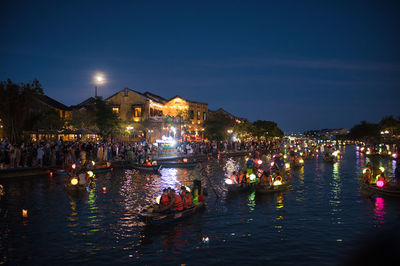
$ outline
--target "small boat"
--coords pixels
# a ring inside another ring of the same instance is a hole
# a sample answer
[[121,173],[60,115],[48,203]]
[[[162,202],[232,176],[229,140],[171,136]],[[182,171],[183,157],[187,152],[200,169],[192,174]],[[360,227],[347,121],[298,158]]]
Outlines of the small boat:
[[134,164],[130,164],[129,167],[136,170],[146,172],[158,173],[159,175],[159,169],[160,171],[161,167],[160,165],[146,165]]
[[361,183],[361,189],[370,193],[379,195],[384,196],[400,198],[400,191],[396,186],[392,185],[388,185],[388,184],[381,188],[376,186],[376,184],[370,184],[362,182]]
[[162,168],[194,168],[196,165],[196,163],[194,162],[165,162],[160,164]]
[[[91,171],[96,174],[97,173],[102,173],[110,171],[112,167],[110,162],[104,162],[106,163],[98,164],[93,165],[95,166],[86,167],[87,169],[87,171]],[[63,169],[59,169],[54,172],[58,175],[66,175],[67,173],[68,172]]]
[[282,192],[288,190],[292,187],[290,183],[288,182],[286,182],[280,185],[275,185],[258,184],[256,187],[256,192],[259,193],[265,194],[278,192]]
[[254,189],[255,183],[241,183],[239,184],[225,184],[227,189],[228,189],[228,192],[233,193],[246,192],[252,190],[250,189]]
[[194,203],[194,206],[188,209],[184,209],[183,211],[171,212],[167,213],[163,212],[153,212],[153,206],[146,207],[137,214],[138,216],[144,223],[149,224],[155,222],[172,222],[182,218],[184,218],[194,214],[196,212],[200,210],[206,206],[205,202],[203,201],[204,202]]
[[323,159],[324,162],[331,163],[336,163],[337,160],[335,156],[324,156]]

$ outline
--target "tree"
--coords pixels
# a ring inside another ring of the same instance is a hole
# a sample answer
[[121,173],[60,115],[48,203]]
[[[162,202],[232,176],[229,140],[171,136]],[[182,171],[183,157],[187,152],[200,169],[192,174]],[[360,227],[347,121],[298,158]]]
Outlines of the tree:
[[33,130],[40,130],[38,129],[47,130],[56,130],[60,129],[64,126],[65,122],[64,119],[60,118],[59,114],[56,110],[49,108],[47,108],[47,110],[43,112],[35,114],[34,115],[35,119],[30,120],[35,122],[34,123],[32,127]]
[[386,131],[387,129],[390,133],[390,135],[399,135],[400,133],[400,120],[396,120],[393,116],[386,116],[379,122],[379,126],[381,131]]
[[361,139],[370,137],[374,138],[378,138],[380,133],[380,129],[378,124],[368,123],[365,121],[363,121],[359,124],[354,126],[350,131],[350,137],[353,139]]
[[253,130],[253,135],[259,138],[262,137],[266,137],[264,138],[271,137],[283,137],[283,133],[281,129],[277,126],[277,123],[270,121],[258,120],[253,123],[254,131]]
[[96,97],[95,106],[95,123],[100,132],[100,134],[104,137],[111,136],[109,135],[114,135],[120,131],[120,121],[118,117],[113,111],[111,105],[108,104],[104,101],[103,101],[102,97]]
[[233,130],[238,136],[246,138],[247,137],[251,136],[255,129],[253,125],[253,124],[248,121],[242,121],[244,122],[237,123],[233,126]]
[[22,140],[22,134],[24,130],[28,130],[32,121],[30,119],[35,112],[35,108],[38,101],[37,96],[43,95],[43,90],[38,80],[34,79],[32,83],[25,83],[17,84],[8,79],[9,80],[0,82],[0,117],[4,126],[5,133],[10,142],[15,143]]
[[234,119],[233,119],[227,115],[218,113],[204,122],[205,131],[205,135],[208,139],[215,140],[225,140],[228,136],[227,130],[232,129],[235,124],[235,123]]

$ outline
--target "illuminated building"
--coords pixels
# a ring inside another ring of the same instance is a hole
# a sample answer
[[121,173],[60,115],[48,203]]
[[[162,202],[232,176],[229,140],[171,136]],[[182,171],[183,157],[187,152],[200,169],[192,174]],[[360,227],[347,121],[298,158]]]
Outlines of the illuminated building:
[[113,111],[118,115],[120,119],[126,122],[133,122],[131,127],[135,132],[135,122],[141,122],[146,125],[147,129],[139,128],[151,143],[163,136],[172,136],[177,139],[184,137],[199,137],[203,135],[203,123],[208,117],[208,104],[199,102],[191,101],[179,96],[175,96],[169,100],[149,92],[141,93],[137,91],[126,88],[108,97],[105,101],[112,106]]

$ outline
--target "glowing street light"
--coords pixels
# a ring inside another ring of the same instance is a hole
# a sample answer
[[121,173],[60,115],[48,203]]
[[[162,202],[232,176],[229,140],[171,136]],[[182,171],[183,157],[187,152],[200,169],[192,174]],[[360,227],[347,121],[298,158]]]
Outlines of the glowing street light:
[[94,81],[96,85],[95,86],[95,97],[97,97],[97,89],[98,85],[104,84],[105,82],[105,80],[104,75],[103,75],[99,73],[94,76]]

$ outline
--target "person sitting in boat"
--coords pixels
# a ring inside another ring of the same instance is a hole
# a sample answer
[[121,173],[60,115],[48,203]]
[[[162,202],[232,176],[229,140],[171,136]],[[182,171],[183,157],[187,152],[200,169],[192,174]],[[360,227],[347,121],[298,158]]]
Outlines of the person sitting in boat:
[[188,191],[187,190],[185,186],[181,186],[181,195],[183,200],[183,204],[185,209],[191,208],[193,205],[192,194]]
[[230,178],[232,182],[232,184],[238,184],[237,176],[235,171],[231,174]]
[[181,196],[177,194],[176,194],[174,189],[169,189],[169,196],[171,200],[170,201],[169,205],[162,209],[160,210],[164,211],[167,210],[178,211],[182,211],[183,209],[183,201]]
[[160,209],[163,209],[170,205],[171,200],[169,195],[169,191],[168,189],[164,189],[160,199]]
[[240,183],[244,183],[244,179],[246,175],[246,173],[244,172],[242,173],[238,176],[238,181],[239,185]]

